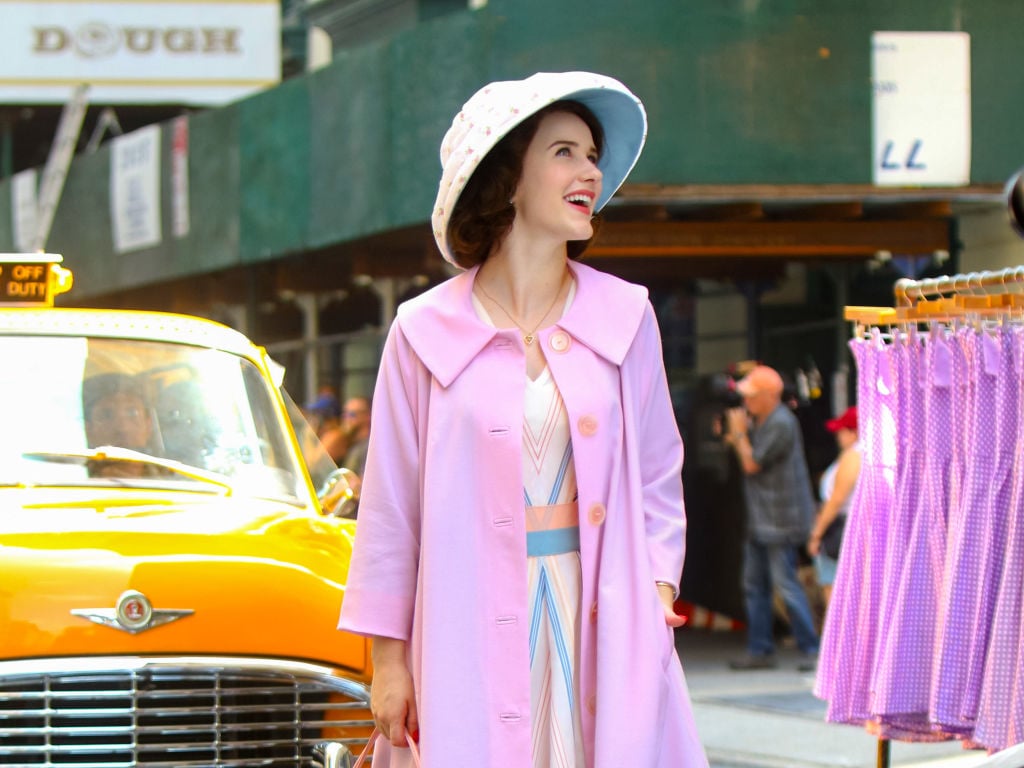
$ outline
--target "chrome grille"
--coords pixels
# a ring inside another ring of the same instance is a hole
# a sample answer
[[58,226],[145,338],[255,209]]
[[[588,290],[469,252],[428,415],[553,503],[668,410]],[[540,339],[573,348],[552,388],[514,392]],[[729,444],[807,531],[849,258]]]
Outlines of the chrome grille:
[[78,768],[229,766],[312,766],[312,745],[327,738],[344,743],[358,755],[372,729],[366,687],[322,666],[273,660],[220,658],[85,658],[0,662],[0,766],[74,766]]

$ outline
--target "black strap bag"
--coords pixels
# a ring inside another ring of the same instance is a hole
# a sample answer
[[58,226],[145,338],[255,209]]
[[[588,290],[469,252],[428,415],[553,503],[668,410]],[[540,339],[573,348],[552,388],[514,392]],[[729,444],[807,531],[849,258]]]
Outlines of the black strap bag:
[[838,515],[828,526],[821,539],[821,552],[827,556],[834,559],[838,559],[840,551],[846,520],[846,515]]

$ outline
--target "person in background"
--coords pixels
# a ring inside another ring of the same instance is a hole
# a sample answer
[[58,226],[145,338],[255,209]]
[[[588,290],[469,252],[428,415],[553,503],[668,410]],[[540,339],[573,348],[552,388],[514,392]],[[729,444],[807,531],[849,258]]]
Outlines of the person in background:
[[306,416],[325,449],[337,465],[341,465],[349,446],[349,442],[341,423],[341,407],[337,397],[331,392],[322,390],[316,400],[307,404],[304,410]]
[[[142,388],[134,377],[120,373],[106,373],[89,377],[83,382],[82,391],[84,422],[87,443],[90,448],[109,446],[125,448],[145,453],[152,452],[153,421]],[[113,477],[142,477],[153,473],[153,468],[142,462],[104,461],[90,461],[89,466],[92,476]]]
[[815,668],[819,642],[807,596],[797,576],[798,548],[806,541],[814,511],[814,502],[797,418],[782,400],[784,383],[779,373],[771,367],[758,364],[735,387],[743,399],[744,407],[731,409],[726,413],[727,429],[724,440],[733,448],[743,473],[747,520],[743,581],[748,623],[747,655],[730,663],[731,668],[740,670],[774,668],[777,664],[773,631],[773,587],[781,594],[802,659],[799,664],[800,671],[809,671]]
[[706,768],[672,631],[683,620],[673,612],[685,547],[681,441],[669,395],[656,318],[646,290],[576,261],[595,235],[593,217],[616,191],[638,158],[647,130],[641,102],[622,83],[600,74],[550,72],[484,86],[462,107],[441,144],[442,177],[432,219],[439,250],[462,273],[400,305],[384,348],[374,395],[373,420],[352,561],[338,627],[373,638],[371,708],[379,732],[374,768],[411,765],[406,736],[419,737],[423,765],[585,768]]
[[836,573],[838,554],[850,502],[860,472],[861,456],[858,434],[857,406],[850,406],[839,417],[826,422],[827,429],[834,434],[839,450],[837,457],[825,470],[820,480],[819,495],[822,502],[813,528],[807,543],[808,552],[814,557],[817,575],[826,609],[830,600]]
[[370,400],[362,395],[347,399],[341,413],[341,427],[348,447],[342,460],[340,466],[351,470],[361,477],[365,471],[366,456],[370,432]]

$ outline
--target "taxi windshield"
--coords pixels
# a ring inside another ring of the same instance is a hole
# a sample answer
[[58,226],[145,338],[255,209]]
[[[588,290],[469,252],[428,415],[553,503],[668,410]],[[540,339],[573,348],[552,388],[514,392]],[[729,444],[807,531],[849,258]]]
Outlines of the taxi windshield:
[[193,490],[295,500],[302,497],[301,468],[296,468],[287,433],[283,430],[268,383],[251,361],[220,350],[164,342],[100,338],[0,335],[0,400],[4,405],[4,425],[0,432],[0,486],[110,484],[149,487],[187,486]]

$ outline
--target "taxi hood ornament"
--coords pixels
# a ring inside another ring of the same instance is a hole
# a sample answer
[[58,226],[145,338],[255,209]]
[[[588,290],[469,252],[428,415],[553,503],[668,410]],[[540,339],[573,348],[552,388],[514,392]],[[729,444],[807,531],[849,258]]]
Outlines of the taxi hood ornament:
[[194,613],[193,609],[154,609],[148,598],[139,591],[129,590],[121,594],[114,608],[83,608],[70,610],[72,614],[89,620],[95,623],[133,634],[137,634],[146,630],[181,619]]

